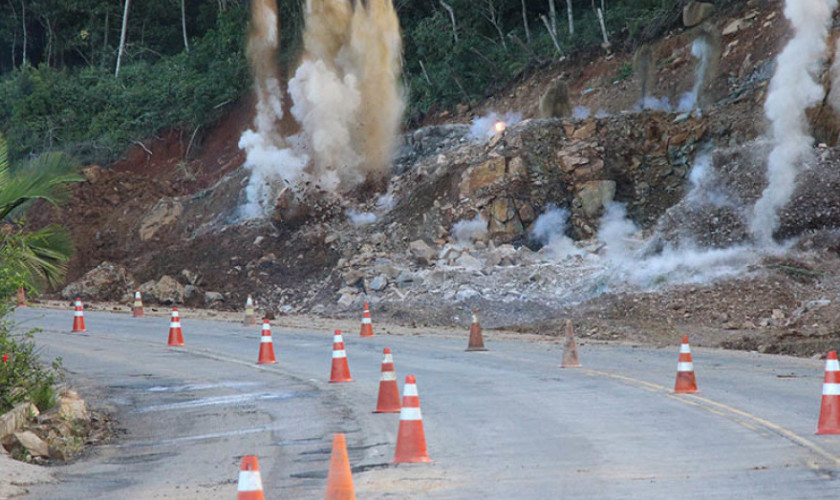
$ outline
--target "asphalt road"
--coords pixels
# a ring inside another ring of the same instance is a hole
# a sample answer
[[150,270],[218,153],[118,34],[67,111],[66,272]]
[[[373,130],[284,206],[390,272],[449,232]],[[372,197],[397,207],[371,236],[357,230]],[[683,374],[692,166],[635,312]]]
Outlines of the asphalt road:
[[[71,334],[72,312],[29,308],[14,313],[21,326],[44,328],[36,337],[46,359],[61,355],[71,381],[91,403],[112,411],[121,430],[111,443],[92,448],[81,460],[54,469],[59,483],[32,486],[29,498],[60,499],[97,498],[234,498],[240,458],[248,453],[258,455],[267,498],[324,498],[332,432],[346,432],[358,498],[651,499],[822,499],[840,487],[840,436],[815,436],[823,374],[823,361],[693,348],[700,395],[672,395],[679,341],[669,350],[616,345],[581,346],[582,369],[559,369],[563,344],[493,340],[492,332],[485,336],[489,352],[463,352],[467,339],[432,335],[382,335],[362,340],[356,330],[344,333],[353,384],[328,384],[333,333],[272,329],[278,365],[256,365],[260,328],[182,317],[186,347],[167,348],[168,318],[132,318],[126,314],[86,312],[87,334]],[[374,414],[383,346],[392,349],[401,390],[405,374],[416,374],[431,464],[392,465],[399,414]]]

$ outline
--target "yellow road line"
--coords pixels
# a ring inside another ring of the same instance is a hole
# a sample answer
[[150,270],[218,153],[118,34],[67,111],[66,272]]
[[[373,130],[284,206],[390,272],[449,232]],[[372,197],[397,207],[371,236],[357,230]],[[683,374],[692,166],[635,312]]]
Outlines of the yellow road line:
[[[618,374],[582,368],[577,371],[593,376],[604,377],[616,379],[649,391],[663,393],[675,400],[683,403],[702,408],[711,413],[732,419],[746,427],[758,431],[753,426],[744,424],[756,424],[798,445],[808,449],[812,452],[831,463],[834,467],[840,467],[840,458],[817,444],[785,428],[765,419],[726,404],[722,403],[694,394],[683,394],[677,395],[673,394],[670,388],[657,384]],[[747,422],[740,422],[732,416],[739,417]]]

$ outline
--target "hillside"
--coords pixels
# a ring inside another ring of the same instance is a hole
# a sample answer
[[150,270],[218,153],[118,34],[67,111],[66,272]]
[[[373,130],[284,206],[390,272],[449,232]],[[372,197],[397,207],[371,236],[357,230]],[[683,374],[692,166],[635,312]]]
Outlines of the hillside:
[[[766,251],[751,245],[746,215],[763,190],[768,126],[763,107],[776,56],[791,35],[781,0],[723,5],[701,27],[673,29],[649,45],[653,69],[647,109],[638,110],[642,83],[632,51],[594,52],[533,67],[491,98],[425,114],[420,128],[403,132],[385,190],[363,186],[341,199],[281,198],[269,219],[240,220],[249,172],[238,140],[254,121],[254,100],[235,103],[198,146],[192,144],[190,130],[173,129],[128,150],[119,161],[106,167],[90,166],[63,214],[77,247],[64,297],[79,295],[92,300],[124,301],[136,285],[148,300],[238,310],[251,293],[266,314],[308,314],[356,318],[364,301],[371,301],[376,315],[413,326],[468,325],[470,309],[479,307],[484,325],[557,336],[562,321],[571,317],[585,338],[671,343],[682,332],[690,332],[695,343],[811,355],[836,340],[838,233],[840,202],[836,188],[836,121],[827,100],[810,110],[811,126],[820,146],[810,170],[801,175],[793,200],[782,213],[777,238],[793,238],[780,248]],[[697,86],[700,58],[692,55],[694,39],[715,32],[711,45],[716,63],[703,79],[699,110],[670,111]],[[540,96],[559,79],[567,83],[575,117],[538,119]],[[479,119],[493,114],[510,116],[502,133],[488,132]],[[30,216],[35,225],[55,219],[58,213],[45,210]],[[827,64],[823,65],[823,84],[830,87]],[[76,280],[107,261],[88,279]]]

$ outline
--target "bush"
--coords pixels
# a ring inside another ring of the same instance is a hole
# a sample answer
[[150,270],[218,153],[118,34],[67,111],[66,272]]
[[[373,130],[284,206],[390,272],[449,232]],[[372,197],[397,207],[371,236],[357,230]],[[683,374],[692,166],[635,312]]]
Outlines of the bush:
[[[33,330],[23,333],[16,333],[14,324],[8,317],[11,302],[6,298],[0,304],[0,354],[0,415],[17,404],[28,400],[42,411],[49,409],[55,404],[54,385],[63,377],[60,358],[56,359],[48,369],[42,365],[33,338],[37,330]],[[4,355],[9,355],[6,362],[1,361]]]

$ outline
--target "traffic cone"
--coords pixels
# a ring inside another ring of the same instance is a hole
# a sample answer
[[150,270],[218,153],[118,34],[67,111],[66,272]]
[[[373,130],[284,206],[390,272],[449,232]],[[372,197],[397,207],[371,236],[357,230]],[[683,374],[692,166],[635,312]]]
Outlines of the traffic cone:
[[75,303],[74,319],[73,324],[72,332],[86,332],[84,317],[83,307],[82,302],[80,298],[76,298]]
[[485,351],[487,350],[484,345],[481,326],[477,316],[477,309],[473,308],[472,322],[468,344],[466,351]]
[[577,346],[574,337],[574,329],[571,320],[566,320],[565,328],[566,334],[563,357],[561,368],[572,368],[581,366],[579,359]]
[[24,287],[19,287],[17,291],[16,307],[28,307],[26,296],[26,292]]
[[431,462],[427,452],[421,412],[415,376],[407,375],[405,381],[395,455],[393,463]]
[[682,339],[682,343],[680,349],[678,365],[674,393],[695,393],[699,392],[696,381],[694,371],[688,336],[684,335]]
[[266,364],[277,363],[274,353],[269,321],[266,317],[262,326],[262,332],[258,360],[257,364]]
[[372,327],[372,321],[368,302],[365,302],[362,320],[360,337],[373,337],[374,333]]
[[179,314],[177,308],[173,308],[171,319],[169,334],[168,346],[183,346],[184,344]]
[[242,458],[241,466],[238,479],[237,500],[265,500],[257,456],[249,455]]
[[390,348],[385,348],[383,352],[383,357],[377,404],[377,407],[374,413],[387,413],[400,412],[401,408],[399,397],[398,385],[396,377],[392,354]]
[[245,309],[245,314],[243,324],[247,326],[251,326],[256,325],[256,319],[254,309],[254,305],[253,300],[250,294],[247,297]]
[[816,434],[840,434],[840,366],[836,351],[829,351],[826,360],[821,407]]
[[340,330],[335,330],[334,337],[330,383],[347,382],[351,382],[353,381],[350,375],[348,363],[342,335]]
[[343,433],[334,434],[334,437],[327,483],[326,500],[355,500],[355,495],[351,469],[346,444],[346,439]]
[[144,317],[144,313],[141,293],[139,289],[135,293],[134,303],[132,311],[132,317]]

